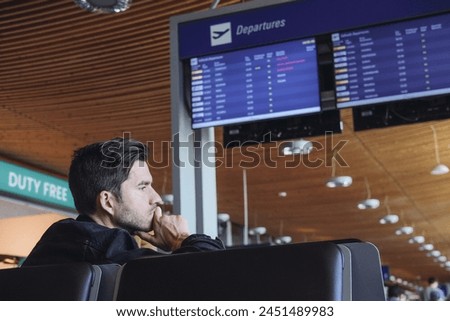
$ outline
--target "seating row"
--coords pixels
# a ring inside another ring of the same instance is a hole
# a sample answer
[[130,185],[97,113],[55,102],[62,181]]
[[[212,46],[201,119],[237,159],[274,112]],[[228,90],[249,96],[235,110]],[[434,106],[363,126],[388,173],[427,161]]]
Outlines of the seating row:
[[0,270],[0,300],[67,300],[108,300],[131,301],[199,300],[207,301],[249,300],[253,301],[264,300],[274,301],[287,300],[305,301],[378,300],[385,300],[379,253],[374,245],[356,240],[317,242],[249,248],[236,248],[223,251],[168,255],[144,258],[131,261],[122,266],[114,264],[98,265],[79,263]]

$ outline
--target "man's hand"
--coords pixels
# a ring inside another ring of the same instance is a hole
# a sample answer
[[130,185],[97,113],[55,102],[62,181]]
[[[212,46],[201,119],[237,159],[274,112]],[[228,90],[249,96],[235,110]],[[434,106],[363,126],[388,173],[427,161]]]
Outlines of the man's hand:
[[172,215],[162,214],[161,208],[158,207],[155,211],[152,226],[152,231],[148,233],[140,231],[136,233],[140,238],[165,251],[173,251],[179,248],[184,239],[185,239],[190,235],[187,222],[181,215]]

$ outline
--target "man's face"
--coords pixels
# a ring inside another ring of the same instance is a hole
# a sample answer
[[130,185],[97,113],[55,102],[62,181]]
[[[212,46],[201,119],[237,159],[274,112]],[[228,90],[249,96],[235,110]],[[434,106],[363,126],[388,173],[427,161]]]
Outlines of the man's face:
[[138,231],[143,231],[147,232],[151,230],[154,213],[161,210],[157,205],[162,203],[160,195],[153,189],[152,184],[153,180],[148,167],[146,163],[141,161],[136,161],[131,168],[128,178],[121,184],[121,201],[119,201],[115,210],[114,218],[116,225],[125,229],[131,232]]

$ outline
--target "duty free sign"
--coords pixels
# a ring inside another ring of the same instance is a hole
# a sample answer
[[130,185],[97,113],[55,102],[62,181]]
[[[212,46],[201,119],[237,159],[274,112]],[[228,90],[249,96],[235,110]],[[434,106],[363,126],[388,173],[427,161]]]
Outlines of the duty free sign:
[[2,161],[0,161],[0,192],[5,192],[9,194],[16,195],[22,198],[36,200],[42,203],[53,204],[68,208],[74,209],[75,208],[73,199],[66,181],[62,179],[35,171]]

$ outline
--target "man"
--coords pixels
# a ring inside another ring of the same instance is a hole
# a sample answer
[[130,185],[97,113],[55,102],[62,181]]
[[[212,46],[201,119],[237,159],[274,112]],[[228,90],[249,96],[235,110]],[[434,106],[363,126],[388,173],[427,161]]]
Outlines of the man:
[[429,277],[428,280],[428,287],[425,288],[423,295],[423,300],[428,301],[440,301],[445,300],[445,295],[443,291],[439,287],[439,285],[438,280],[434,277]]
[[407,298],[404,290],[398,285],[393,285],[388,287],[387,296],[388,301],[406,301]]
[[76,208],[80,215],[75,219],[65,219],[53,224],[45,233],[22,265],[26,266],[75,262],[85,261],[94,264],[118,263],[123,264],[132,259],[161,253],[147,248],[139,248],[134,238],[137,235],[157,248],[174,253],[220,250],[224,249],[222,242],[203,234],[190,234],[185,219],[179,215],[167,215],[162,213],[160,206],[162,202],[160,195],[152,187],[153,179],[147,164],[148,151],[145,145],[135,140],[118,138],[108,141],[91,144],[75,151],[69,173],[69,184],[74,200]]

